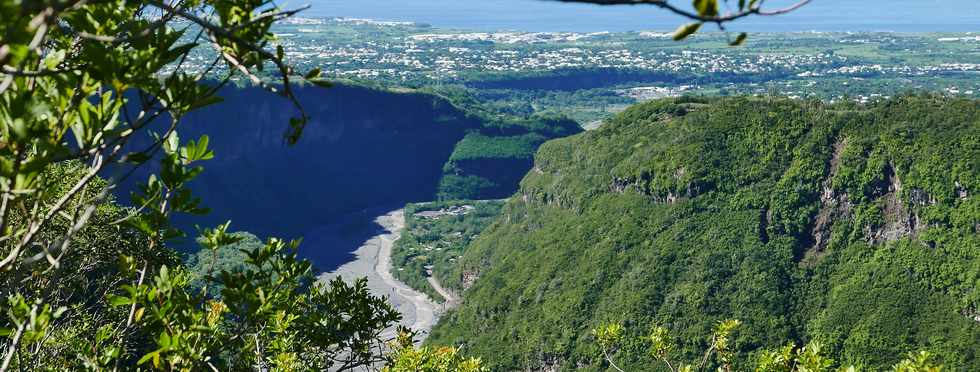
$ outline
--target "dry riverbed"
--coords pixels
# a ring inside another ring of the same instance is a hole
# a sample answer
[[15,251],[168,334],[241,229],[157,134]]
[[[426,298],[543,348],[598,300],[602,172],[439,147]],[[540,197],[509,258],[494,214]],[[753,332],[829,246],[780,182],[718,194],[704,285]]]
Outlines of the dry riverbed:
[[[327,281],[339,276],[349,283],[365,276],[368,281],[368,287],[374,295],[387,297],[389,302],[403,315],[402,325],[414,330],[419,334],[418,340],[424,339],[435,323],[442,306],[432,301],[428,296],[413,289],[391,276],[391,252],[393,244],[400,236],[405,224],[404,211],[399,209],[384,214],[375,218],[374,222],[383,227],[384,231],[366,240],[354,253],[356,258],[331,272],[321,274],[320,280]],[[394,329],[386,331],[386,336],[394,336]]]

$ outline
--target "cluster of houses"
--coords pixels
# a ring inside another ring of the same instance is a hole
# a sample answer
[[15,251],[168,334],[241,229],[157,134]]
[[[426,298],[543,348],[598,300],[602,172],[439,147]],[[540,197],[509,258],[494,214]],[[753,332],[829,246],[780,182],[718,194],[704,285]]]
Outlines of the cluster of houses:
[[446,216],[461,216],[466,214],[475,209],[475,207],[470,205],[462,205],[458,206],[451,206],[447,208],[442,208],[438,210],[428,210],[414,213],[414,217],[425,219],[437,219]]
[[[318,67],[332,76],[390,82],[452,82],[483,74],[529,73],[596,68],[641,70],[680,76],[697,76],[760,77],[764,79],[799,79],[808,80],[828,78],[944,76],[948,74],[980,74],[980,63],[953,60],[935,64],[871,63],[818,47],[836,44],[866,44],[905,48],[906,53],[915,54],[915,43],[974,43],[980,36],[970,34],[908,40],[884,33],[825,35],[797,35],[802,44],[793,47],[735,48],[697,44],[691,48],[677,48],[669,33],[647,32],[621,34],[558,32],[460,32],[441,30],[408,22],[390,22],[348,18],[294,18],[274,29],[291,63],[303,69]],[[641,87],[619,93],[632,96],[640,100],[686,93],[690,87],[669,86]],[[192,55],[181,68],[191,74],[210,66],[214,55],[205,50]],[[980,88],[958,86],[946,90],[951,94],[972,94]],[[813,44],[813,52],[799,47]]]

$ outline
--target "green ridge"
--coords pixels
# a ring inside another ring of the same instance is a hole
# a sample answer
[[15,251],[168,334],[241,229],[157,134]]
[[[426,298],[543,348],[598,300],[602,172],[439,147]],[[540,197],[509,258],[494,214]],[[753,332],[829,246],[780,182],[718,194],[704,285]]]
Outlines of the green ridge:
[[[794,342],[820,341],[839,364],[879,369],[892,366],[909,351],[929,350],[951,370],[968,370],[980,364],[980,291],[980,204],[975,196],[980,189],[980,102],[929,96],[899,98],[868,106],[770,98],[682,99],[654,101],[629,108],[597,130],[543,144],[518,194],[507,203],[500,218],[468,247],[455,276],[480,277],[464,294],[464,303],[441,319],[428,341],[435,345],[460,345],[498,371],[547,368],[599,370],[598,352],[588,331],[601,323],[623,322],[627,329],[645,332],[652,323],[669,327],[682,342],[678,354],[689,361],[704,349],[716,321],[735,317],[745,323],[733,340],[745,367],[758,351]],[[644,370],[657,365],[640,345],[624,345],[615,356],[627,370]]]

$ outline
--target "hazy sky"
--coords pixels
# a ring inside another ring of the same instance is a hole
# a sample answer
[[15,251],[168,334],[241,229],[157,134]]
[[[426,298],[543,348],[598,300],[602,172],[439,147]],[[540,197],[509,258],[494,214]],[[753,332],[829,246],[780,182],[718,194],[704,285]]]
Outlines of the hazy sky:
[[[313,8],[306,12],[306,16],[338,16],[423,22],[442,27],[488,30],[509,29],[536,31],[587,31],[666,30],[675,28],[682,20],[654,8],[642,6],[599,7],[581,4],[568,4],[539,0],[286,0],[283,4],[290,6],[312,4]],[[806,31],[810,30],[841,31],[851,30],[924,31],[980,31],[980,0],[816,0],[811,4],[791,15],[760,18],[741,22],[732,28],[749,31]],[[789,0],[769,0],[767,6],[776,7],[794,3]],[[673,0],[679,4],[689,4],[687,0]]]

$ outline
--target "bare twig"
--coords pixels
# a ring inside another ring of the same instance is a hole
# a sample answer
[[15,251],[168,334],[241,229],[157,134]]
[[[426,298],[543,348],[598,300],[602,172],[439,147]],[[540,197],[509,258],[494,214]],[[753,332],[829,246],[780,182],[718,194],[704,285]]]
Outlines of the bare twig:
[[94,178],[105,164],[99,160],[98,163],[90,172],[83,176],[69,192],[62,196],[42,219],[32,223],[20,243],[16,244],[4,259],[0,261],[0,270],[5,269],[15,261],[23,249],[32,242],[34,237],[47,222],[55,215],[62,210],[65,204],[70,200],[86,185]]
[[626,372],[622,369],[617,365],[615,363],[608,353],[608,351],[604,349],[603,350],[603,354],[605,358],[610,364],[613,368],[620,372]]
[[13,356],[17,351],[17,347],[19,343],[25,327],[24,323],[17,326],[14,336],[11,342],[8,347],[8,349],[3,361],[2,365],[0,365],[0,372],[5,372],[9,367],[9,365]]
[[9,202],[11,198],[11,194],[7,187],[5,181],[3,186],[1,191],[0,189],[0,198],[2,198],[2,201],[0,201],[0,234],[5,238],[10,238],[10,235],[6,235],[7,217],[7,213],[9,206]]
[[47,69],[31,71],[29,70],[18,69],[4,64],[0,69],[0,75],[5,75],[17,77],[31,77],[52,76],[66,73],[71,71],[66,69]]
[[207,29],[209,33],[229,40],[257,54],[266,60],[271,61],[277,67],[280,72],[282,80],[282,91],[280,95],[290,100],[293,105],[299,112],[303,120],[308,118],[305,111],[293,93],[290,82],[290,76],[292,69],[280,58],[258,45],[244,41],[233,33],[226,29],[205,20],[183,9],[178,8],[165,4],[160,1],[156,0],[148,2],[152,5],[168,12],[173,12],[203,28]]
[[[58,12],[54,7],[48,7],[43,11],[36,15],[31,21],[29,27],[35,28],[35,33],[31,41],[27,46],[27,52],[32,53],[38,48],[45,38],[49,30],[49,24],[52,20],[53,16]],[[6,91],[14,81],[15,74],[7,73],[0,85],[0,93]],[[26,67],[27,58],[22,61],[18,70],[22,73]]]
[[754,7],[747,9],[715,16],[705,16],[670,4],[668,0],[558,0],[556,1],[575,3],[585,3],[599,5],[649,5],[661,8],[686,18],[702,22],[721,24],[754,15],[769,16],[779,15],[789,13],[798,9],[813,1],[811,0],[802,0],[790,6],[783,8],[770,11],[761,10],[761,3]]
[[74,32],[74,34],[84,39],[113,44],[119,44],[136,40],[147,37],[153,32],[160,28],[165,26],[174,16],[174,14],[168,13],[152,23],[145,28],[137,32],[124,36],[114,36],[93,34],[81,31]]
[[[127,330],[133,325],[137,303],[134,299],[133,304],[132,304],[128,315],[125,329]],[[138,289],[142,284],[145,278],[145,275],[147,270],[148,262],[144,261],[143,268],[139,272],[139,276],[135,287]],[[117,358],[114,365],[113,372],[118,371],[120,362],[120,359]]]
[[717,339],[713,337],[711,345],[707,350],[704,355],[701,362],[698,367],[696,371],[703,371],[706,364],[707,364],[708,360],[714,351],[717,346]]
[[[58,267],[61,256],[66,252],[72,237],[84,227],[96,210],[98,205],[108,197],[111,187],[107,187],[91,202],[86,206],[82,214],[76,220],[69,230],[57,241],[51,243],[47,249],[23,260],[24,265],[31,265],[44,259],[48,259],[53,266]],[[60,257],[53,259],[50,258],[52,254],[56,254]]]
[[264,21],[268,21],[273,22],[291,17],[298,13],[311,8],[311,5],[308,4],[294,9],[275,12],[269,12],[261,14],[257,17],[248,22],[229,28],[229,31],[233,32],[249,26],[257,24]]

